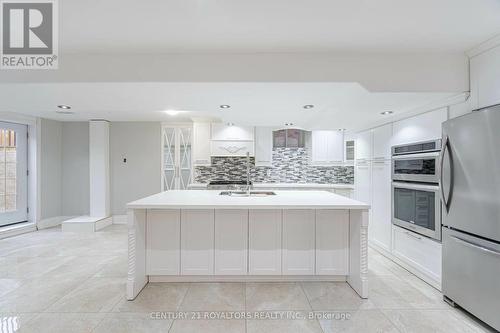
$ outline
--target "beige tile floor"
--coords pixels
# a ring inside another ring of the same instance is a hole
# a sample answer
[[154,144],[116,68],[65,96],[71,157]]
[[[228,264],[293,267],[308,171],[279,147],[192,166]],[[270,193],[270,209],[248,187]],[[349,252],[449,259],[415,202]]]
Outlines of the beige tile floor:
[[[266,332],[439,332],[484,332],[488,329],[460,310],[452,308],[443,302],[440,293],[396,264],[371,249],[369,254],[370,298],[362,301],[346,283],[303,282],[294,283],[150,283],[134,301],[125,301],[125,285],[127,265],[127,242],[126,226],[114,225],[96,233],[62,233],[58,227],[0,240],[0,332],[6,332],[5,327],[19,327],[19,332],[198,332]],[[220,311],[224,314],[247,313],[295,315],[293,319],[287,318],[261,319],[251,318],[222,319],[202,318],[206,314],[211,315]],[[188,316],[203,316],[196,320],[177,318],[152,319],[152,315],[168,315],[180,311]],[[302,319],[314,310],[318,318]]]

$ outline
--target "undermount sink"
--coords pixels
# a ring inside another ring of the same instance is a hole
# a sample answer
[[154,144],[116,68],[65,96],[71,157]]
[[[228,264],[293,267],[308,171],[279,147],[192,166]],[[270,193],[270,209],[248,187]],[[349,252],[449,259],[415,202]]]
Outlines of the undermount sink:
[[244,191],[223,191],[219,193],[221,194],[220,195],[230,196],[239,197],[249,197],[247,196],[253,197],[251,196],[258,197],[262,197],[276,195],[276,193],[271,191],[252,191],[248,192]]

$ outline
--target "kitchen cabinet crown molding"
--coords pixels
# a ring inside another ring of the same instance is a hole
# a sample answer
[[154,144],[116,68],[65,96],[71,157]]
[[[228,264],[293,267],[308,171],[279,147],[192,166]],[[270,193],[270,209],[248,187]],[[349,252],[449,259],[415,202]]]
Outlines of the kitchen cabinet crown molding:
[[468,57],[471,58],[477,56],[490,50],[496,47],[500,46],[500,34],[497,35],[479,44],[465,52]]

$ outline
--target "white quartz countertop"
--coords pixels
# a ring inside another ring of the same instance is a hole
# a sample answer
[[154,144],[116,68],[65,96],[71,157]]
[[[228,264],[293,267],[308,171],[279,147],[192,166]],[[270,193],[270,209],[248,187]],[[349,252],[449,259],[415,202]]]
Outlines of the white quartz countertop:
[[173,190],[159,193],[127,204],[128,209],[208,209],[212,208],[221,209],[271,209],[275,208],[290,209],[370,209],[368,204],[329,192],[325,191],[295,191],[291,190],[275,191],[276,195],[261,197],[236,197],[219,195],[220,190]]
[[[329,184],[307,183],[254,183],[252,186],[255,188],[307,188],[330,189],[354,189],[354,184]],[[188,186],[190,188],[202,188],[207,187],[208,183],[193,183]]]

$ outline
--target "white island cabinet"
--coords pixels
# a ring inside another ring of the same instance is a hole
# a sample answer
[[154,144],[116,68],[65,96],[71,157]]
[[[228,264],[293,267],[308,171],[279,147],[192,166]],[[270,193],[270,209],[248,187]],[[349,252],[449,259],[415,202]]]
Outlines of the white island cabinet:
[[133,300],[148,282],[241,281],[346,281],[363,298],[367,298],[367,253],[368,205],[327,191],[276,191],[275,195],[265,196],[235,197],[220,195],[220,191],[203,190],[181,191],[174,190],[160,193],[128,204],[129,266],[127,284],[127,299]]

